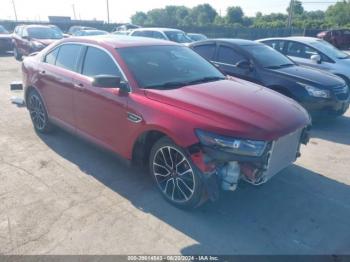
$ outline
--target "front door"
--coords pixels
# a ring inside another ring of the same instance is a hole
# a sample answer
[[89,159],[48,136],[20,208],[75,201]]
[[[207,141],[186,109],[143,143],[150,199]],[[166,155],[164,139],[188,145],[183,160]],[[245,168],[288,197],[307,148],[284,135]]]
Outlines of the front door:
[[123,152],[122,146],[128,131],[127,109],[126,110],[128,94],[124,92],[120,92],[119,88],[106,88],[96,87],[92,85],[92,80],[94,76],[101,75],[108,75],[119,76],[125,80],[120,70],[112,56],[106,50],[95,47],[89,46],[86,51],[84,59],[81,68],[81,73],[80,77],[74,80],[75,89],[73,102],[76,121],[77,131],[98,143],[116,152]]
[[222,45],[218,45],[218,49],[214,63],[221,71],[227,75],[233,76],[253,82],[257,82],[254,72],[248,69],[238,67],[237,64],[244,61],[248,63],[250,63],[249,59],[244,56],[241,54],[236,50],[229,46]]

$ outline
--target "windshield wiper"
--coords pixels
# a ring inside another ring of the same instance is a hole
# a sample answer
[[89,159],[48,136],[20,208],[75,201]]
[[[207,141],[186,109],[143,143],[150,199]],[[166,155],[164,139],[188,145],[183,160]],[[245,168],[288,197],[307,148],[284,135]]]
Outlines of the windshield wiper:
[[285,67],[293,66],[295,64],[290,63],[290,64],[275,65],[270,66],[266,66],[265,68],[270,69],[277,69]]
[[279,66],[281,67],[289,67],[295,65],[291,63],[287,63],[289,64],[283,64]]
[[169,89],[182,87],[194,84],[210,82],[221,80],[223,80],[226,78],[224,77],[219,77],[215,76],[217,77],[204,77],[199,79],[188,81],[179,81],[167,82],[159,84],[151,85],[143,87],[146,89]]
[[179,82],[174,81],[172,82],[167,82],[159,84],[151,85],[143,87],[146,89],[170,89],[180,87],[182,87],[190,84],[188,82],[184,82],[178,81]]
[[225,77],[221,77],[215,76],[213,77],[204,77],[199,79],[193,80],[187,83],[191,84],[202,83],[217,81],[221,80],[225,80]]

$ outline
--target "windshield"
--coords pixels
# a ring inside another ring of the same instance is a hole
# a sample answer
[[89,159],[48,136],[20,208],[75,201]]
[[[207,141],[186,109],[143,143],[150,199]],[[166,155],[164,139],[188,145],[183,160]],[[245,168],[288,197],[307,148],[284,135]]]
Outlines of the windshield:
[[243,49],[253,56],[253,57],[262,67],[267,68],[278,68],[286,66],[290,66],[295,65],[291,60],[274,49],[268,46],[262,44],[260,45],[249,45],[241,46]]
[[29,28],[27,29],[29,37],[37,39],[59,39],[63,38],[62,32],[54,28],[51,28],[40,27],[36,28]]
[[219,80],[225,78],[215,67],[199,55],[187,47],[177,46],[145,46],[141,47],[133,47],[118,49],[118,51],[137,81],[140,87],[143,88],[168,89],[181,87],[187,85]]
[[188,34],[189,37],[194,41],[199,41],[206,40],[207,38],[206,36],[199,34]]
[[80,31],[81,33],[80,35],[78,31],[77,35],[86,36],[104,35],[108,34],[109,33],[105,31],[95,30],[89,30],[85,31]]
[[188,37],[186,36],[184,32],[180,31],[166,31],[164,32],[169,39],[170,40],[174,42],[181,43],[189,43],[193,41]]
[[8,32],[4,27],[0,25],[0,34],[7,34]]
[[338,49],[329,43],[325,41],[321,40],[318,40],[311,43],[309,44],[313,47],[317,49],[323,53],[331,57],[341,59],[349,58],[349,55],[342,51]]

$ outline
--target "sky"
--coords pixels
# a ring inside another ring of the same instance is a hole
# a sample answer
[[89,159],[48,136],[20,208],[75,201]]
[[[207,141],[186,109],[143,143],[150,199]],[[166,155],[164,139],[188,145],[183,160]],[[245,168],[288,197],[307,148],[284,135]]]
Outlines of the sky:
[[[241,6],[246,16],[254,16],[259,11],[264,14],[268,14],[274,12],[285,12],[290,0],[186,0],[127,0],[123,1],[119,0],[109,0],[110,12],[110,22],[129,22],[132,15],[138,11],[148,11],[155,8],[161,8],[167,5],[184,5],[188,7],[192,7],[199,4],[208,3],[212,5],[218,12],[224,15],[225,11],[228,6]],[[37,20],[45,21],[49,15],[58,16],[70,16],[74,18],[73,10],[72,6],[74,5],[77,19],[88,19],[107,20],[106,1],[108,0],[0,0],[0,19],[14,19],[14,13],[12,3],[14,1],[16,5],[18,20]],[[332,0],[321,0],[315,1],[305,0],[305,2],[318,2],[314,3],[303,4],[306,10],[326,10]]]

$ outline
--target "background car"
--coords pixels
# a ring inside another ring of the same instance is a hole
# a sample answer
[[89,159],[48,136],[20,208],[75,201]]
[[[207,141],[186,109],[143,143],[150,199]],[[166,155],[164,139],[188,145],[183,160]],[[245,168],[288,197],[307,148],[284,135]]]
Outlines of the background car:
[[191,33],[187,33],[187,36],[193,41],[200,41],[209,39],[206,37],[208,36],[203,35],[205,34]]
[[0,53],[6,53],[7,51],[11,51],[13,48],[12,40],[12,36],[1,24],[0,27]]
[[176,206],[190,208],[196,207],[208,200],[217,198],[220,187],[226,190],[235,190],[242,173],[246,180],[255,185],[265,183],[280,171],[294,162],[299,155],[300,144],[307,142],[307,128],[311,122],[305,110],[294,101],[272,91],[242,80],[231,81],[225,79],[224,75],[207,61],[187,47],[178,44],[151,39],[110,37],[65,39],[34,56],[26,57],[22,67],[26,103],[35,129],[39,132],[48,132],[56,124],[92,141],[131,161],[137,161],[148,166],[151,174],[160,192],[168,201]]
[[87,30],[97,30],[96,28],[84,26],[71,26],[68,31],[67,33],[70,35],[73,35],[76,31]]
[[272,47],[283,54],[289,57],[294,61],[299,64],[319,69],[328,71],[344,79],[350,87],[350,56],[327,42],[316,38],[306,37],[289,37],[285,38],[271,38],[259,40],[257,41],[266,44]]
[[131,31],[136,29],[141,28],[140,26],[128,23],[126,24],[124,24],[117,27],[115,29],[112,33],[112,34],[121,35],[126,35],[130,34]]
[[92,36],[101,35],[105,35],[109,34],[109,32],[101,30],[80,30],[75,32],[74,31],[73,36]]
[[336,29],[332,30],[324,31],[317,35],[318,38],[326,41],[338,48],[349,48],[350,46],[350,30],[348,29]]
[[326,113],[336,116],[344,114],[349,106],[349,89],[346,84],[341,78],[329,73],[307,67],[299,66],[291,60],[274,49],[263,44],[247,40],[231,39],[216,39],[193,43],[190,47],[198,53],[210,61],[225,74],[241,78],[267,87],[283,94],[297,101],[302,105],[314,116],[322,116]]
[[136,29],[132,31],[129,35],[132,36],[145,37],[154,38],[158,39],[171,41],[184,44],[194,42],[182,31],[177,29],[165,28],[139,28],[141,29]]
[[13,36],[14,52],[14,56],[17,60],[21,60],[22,56],[26,56],[34,52],[37,52],[43,49],[50,44],[58,40],[64,38],[61,32],[49,26],[37,25],[23,25],[25,26],[20,26],[15,29]]

